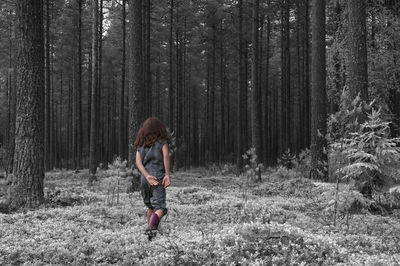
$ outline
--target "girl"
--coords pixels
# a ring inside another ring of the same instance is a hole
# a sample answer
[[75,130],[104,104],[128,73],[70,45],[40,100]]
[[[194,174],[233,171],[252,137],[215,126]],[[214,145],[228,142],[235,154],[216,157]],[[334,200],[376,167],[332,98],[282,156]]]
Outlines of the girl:
[[[141,174],[141,191],[144,202],[147,207],[147,219],[148,227],[145,231],[150,231],[157,230],[161,218],[167,213],[166,202],[166,189],[170,184],[170,161],[168,151],[168,146],[167,142],[170,138],[165,127],[158,118],[152,117],[145,121],[139,131],[134,144],[137,148],[136,159],[136,165]],[[149,239],[153,238],[149,233]]]

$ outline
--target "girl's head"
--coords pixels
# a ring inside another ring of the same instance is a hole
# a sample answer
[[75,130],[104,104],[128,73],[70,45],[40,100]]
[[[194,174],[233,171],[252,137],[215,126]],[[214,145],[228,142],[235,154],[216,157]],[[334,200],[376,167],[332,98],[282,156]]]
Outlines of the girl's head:
[[136,147],[140,147],[144,145],[144,146],[149,147],[153,145],[157,140],[162,139],[169,140],[170,138],[165,127],[159,119],[155,117],[149,117],[143,124],[139,131],[136,139],[134,143]]

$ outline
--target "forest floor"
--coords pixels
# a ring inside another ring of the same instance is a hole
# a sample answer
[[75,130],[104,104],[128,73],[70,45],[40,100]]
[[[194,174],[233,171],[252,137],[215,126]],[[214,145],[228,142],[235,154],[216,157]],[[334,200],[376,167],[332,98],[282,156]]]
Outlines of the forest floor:
[[[11,214],[0,214],[0,265],[18,264],[33,264],[37,265],[54,264],[83,265],[89,264],[106,265],[115,263],[121,265],[330,265],[400,265],[400,212],[395,212],[389,216],[372,215],[367,213],[350,216],[348,220],[339,215],[337,225],[333,226],[332,213],[325,210],[331,199],[325,196],[334,190],[334,184],[318,183],[302,178],[283,178],[270,169],[262,175],[263,182],[250,184],[243,178],[214,169],[194,169],[189,171],[174,173],[171,178],[172,185],[167,190],[167,201],[169,213],[162,221],[157,237],[150,242],[144,233],[146,209],[138,192],[126,193],[130,180],[122,177],[120,172],[115,170],[101,171],[99,180],[92,186],[87,185],[88,178],[87,169],[77,173],[70,171],[53,171],[46,174],[45,183],[45,195],[53,202],[36,210],[26,210]],[[0,179],[0,198],[5,196],[4,179]]]

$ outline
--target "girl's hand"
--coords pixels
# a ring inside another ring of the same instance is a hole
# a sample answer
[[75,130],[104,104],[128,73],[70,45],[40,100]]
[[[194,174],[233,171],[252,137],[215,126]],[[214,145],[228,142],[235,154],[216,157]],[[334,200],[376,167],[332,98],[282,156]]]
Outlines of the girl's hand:
[[156,177],[150,175],[146,177],[146,179],[149,183],[151,186],[156,186],[158,185],[158,181]]
[[170,184],[170,179],[169,175],[166,175],[163,180],[162,183],[162,185],[165,187],[163,188],[167,188]]

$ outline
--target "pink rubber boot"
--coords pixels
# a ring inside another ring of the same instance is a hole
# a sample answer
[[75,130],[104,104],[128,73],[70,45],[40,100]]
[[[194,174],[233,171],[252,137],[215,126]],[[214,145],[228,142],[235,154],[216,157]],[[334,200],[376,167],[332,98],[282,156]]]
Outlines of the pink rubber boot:
[[149,226],[152,230],[156,230],[158,227],[160,220],[159,216],[154,212],[151,217],[149,222]]

